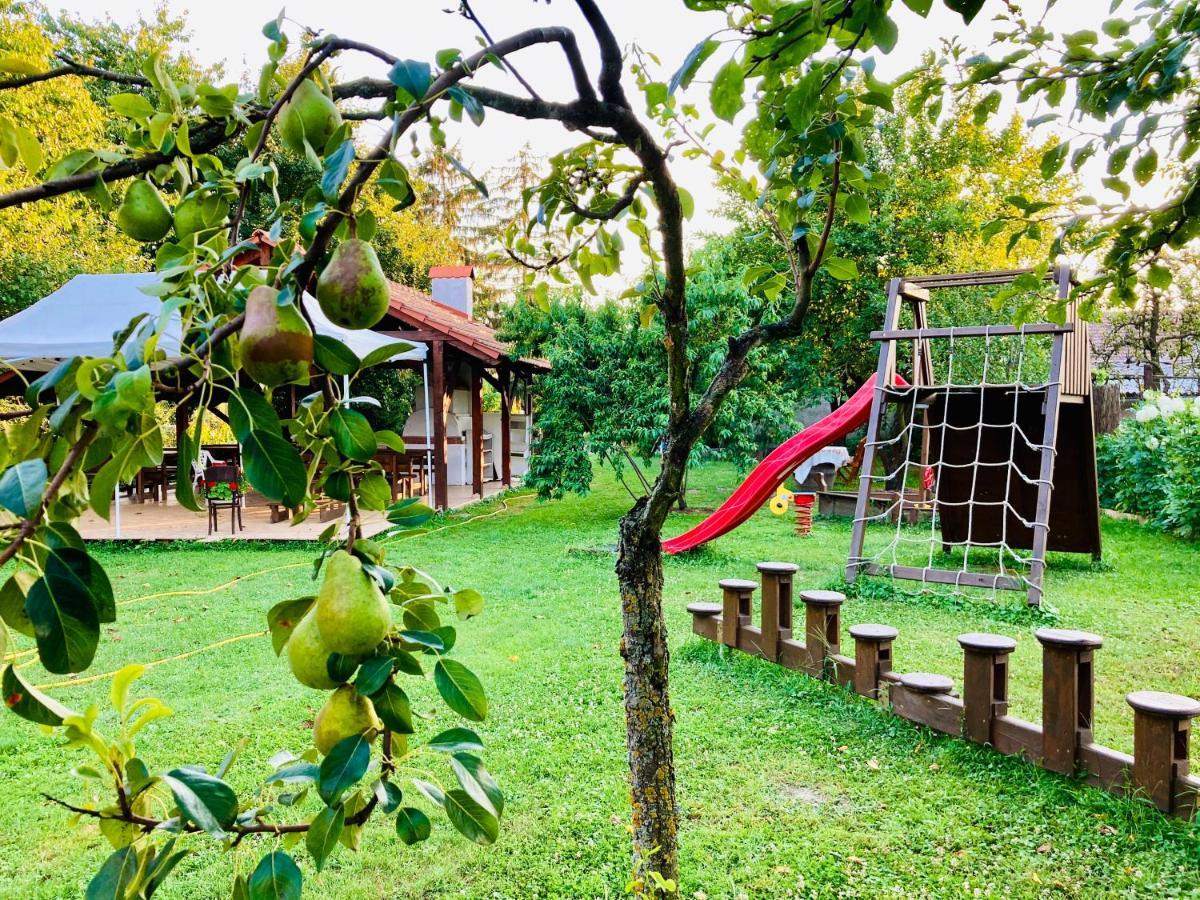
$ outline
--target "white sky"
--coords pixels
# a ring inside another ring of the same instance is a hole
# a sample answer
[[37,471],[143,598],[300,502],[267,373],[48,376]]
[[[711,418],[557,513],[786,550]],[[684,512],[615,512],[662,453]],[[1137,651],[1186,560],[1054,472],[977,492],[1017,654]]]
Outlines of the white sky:
[[[430,60],[439,48],[474,49],[477,34],[470,23],[443,10],[457,6],[457,0],[292,0],[286,4],[289,34],[298,35],[297,23],[378,45],[401,57]],[[280,4],[258,0],[167,0],[171,11],[184,14],[193,31],[192,51],[202,62],[223,62],[227,78],[240,81],[246,73],[256,73],[265,58],[266,41],[258,28],[277,13]],[[656,54],[663,62],[662,80],[666,80],[697,42],[724,24],[721,14],[689,12],[680,0],[603,0],[602,5],[620,42],[635,43]],[[956,36],[972,50],[985,50],[994,29],[991,17],[1003,7],[999,0],[991,0],[969,28],[937,0],[928,18],[922,20],[897,1],[892,8],[902,39],[890,56],[875,54],[881,78],[893,77],[917,65],[924,51],[937,48],[942,38]],[[505,162],[526,142],[545,157],[571,144],[573,136],[554,123],[530,123],[489,112],[483,128],[450,124],[449,137],[460,142],[462,160],[477,173]],[[473,7],[495,39],[532,26],[566,25],[576,31],[584,57],[594,74],[597,58],[595,43],[571,0],[543,3],[530,0],[474,0]],[[677,159],[674,163],[675,178],[695,196],[697,210],[690,232],[723,230],[722,220],[714,214],[721,201],[702,162]],[[537,46],[512,58],[523,75],[548,97],[567,99],[570,83],[559,51]],[[140,11],[149,18],[156,4],[147,0],[75,0],[47,5],[92,18],[108,16],[123,24],[132,24]],[[1064,30],[1097,26],[1108,13],[1109,0],[1073,0],[1053,9],[1046,24]],[[361,54],[345,54],[338,59],[339,78],[386,75],[383,64]],[[509,77],[497,71],[484,77],[484,83],[518,92],[522,89]],[[709,141],[732,147],[736,139],[731,127],[715,131]],[[702,100],[708,86],[697,81],[688,94]],[[724,48],[705,66],[705,75],[717,71]],[[1027,6],[1041,9],[1041,0],[1028,0]],[[1089,187],[1098,177],[1084,177]]]

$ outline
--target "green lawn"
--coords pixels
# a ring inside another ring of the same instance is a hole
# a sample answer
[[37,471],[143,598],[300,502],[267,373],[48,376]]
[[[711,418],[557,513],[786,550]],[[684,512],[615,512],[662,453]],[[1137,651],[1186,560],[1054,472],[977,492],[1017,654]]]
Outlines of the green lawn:
[[[1185,823],[976,747],[908,725],[833,686],[738,655],[730,657],[691,636],[686,602],[716,597],[717,578],[752,575],[758,559],[789,559],[801,564],[800,587],[837,583],[850,539],[847,525],[820,521],[814,539],[796,539],[788,522],[763,513],[701,554],[667,562],[685,897],[884,896],[1200,897],[1200,825]],[[488,850],[465,843],[437,816],[433,840],[407,849],[383,820],[372,821],[357,855],[340,848],[320,876],[295,849],[313,897],[602,897],[622,894],[629,872],[618,609],[613,572],[615,524],[629,497],[605,478],[593,496],[543,504],[518,497],[499,515],[395,545],[390,560],[411,562],[455,586],[476,586],[489,598],[484,616],[462,626],[457,654],[484,678],[493,714],[481,729],[488,766],[505,788],[507,803],[500,843]],[[1018,594],[968,603],[868,591],[845,605],[844,625],[873,620],[898,626],[897,667],[960,674],[956,633],[995,630],[1020,639],[1013,661],[1013,714],[1039,719],[1040,658],[1032,630],[1045,622],[1097,631],[1106,639],[1097,656],[1097,740],[1131,750],[1133,722],[1123,694],[1140,687],[1200,695],[1200,549],[1126,523],[1105,523],[1105,563],[1055,559],[1046,591],[1054,610],[1030,615]],[[169,702],[176,714],[150,727],[139,748],[152,770],[187,762],[215,765],[236,737],[250,740],[230,779],[247,793],[271,770],[264,760],[281,748],[302,751],[322,695],[297,685],[263,636],[152,668],[136,686]],[[57,750],[56,739],[8,714],[0,717],[0,896],[20,898],[77,896],[109,850],[93,825],[68,828],[65,812],[40,801],[40,791],[84,800],[69,769],[85,757]],[[308,590],[307,572],[301,567],[245,579],[227,590],[127,604],[106,634],[91,673],[157,659],[263,628],[264,612],[277,600]],[[309,560],[311,547],[188,545],[100,550],[119,598],[210,588],[240,574]],[[156,897],[225,897],[231,871],[251,869],[265,845],[226,854],[193,837],[197,848]],[[732,469],[714,465],[693,477],[692,503],[713,505],[737,483]],[[71,705],[107,704],[107,681],[56,691]],[[55,679],[34,667],[23,671],[36,682]],[[671,534],[696,519],[672,521]],[[430,728],[451,724],[444,712]]]

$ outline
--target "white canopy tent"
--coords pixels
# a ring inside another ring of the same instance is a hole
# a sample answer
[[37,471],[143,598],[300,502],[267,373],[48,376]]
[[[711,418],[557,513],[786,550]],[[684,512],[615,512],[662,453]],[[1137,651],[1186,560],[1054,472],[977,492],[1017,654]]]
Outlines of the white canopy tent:
[[[32,306],[0,322],[0,358],[7,366],[29,372],[47,372],[62,360],[77,356],[105,357],[112,355],[114,335],[123,330],[134,317],[143,314],[154,317],[160,312],[162,301],[140,289],[157,283],[160,277],[155,273],[129,274],[80,274]],[[361,358],[377,348],[396,343],[396,339],[367,330],[350,330],[339,327],[324,316],[314,297],[305,295],[304,305],[318,333],[341,341]],[[168,322],[157,346],[169,356],[178,354],[181,340],[179,315],[175,312]],[[427,349],[424,344],[406,341],[414,345],[411,349],[394,357],[394,361],[425,361]]]
[[[106,357],[112,355],[114,338],[137,316],[145,314],[150,322],[161,313],[163,301],[141,289],[158,283],[160,276],[156,273],[79,274],[50,295],[0,323],[0,362],[4,369],[15,369],[28,373],[48,372],[63,360],[77,356]],[[400,343],[396,338],[366,330],[348,330],[336,325],[324,315],[314,296],[304,295],[304,306],[318,334],[339,340],[361,358],[379,348]],[[168,356],[178,355],[181,343],[181,320],[177,311],[168,320],[156,346]],[[423,343],[405,340],[411,348],[391,358],[393,362],[421,362],[424,382],[428,391],[427,348]],[[116,536],[120,537],[119,498],[117,500]],[[426,429],[427,444],[432,440],[428,423]]]

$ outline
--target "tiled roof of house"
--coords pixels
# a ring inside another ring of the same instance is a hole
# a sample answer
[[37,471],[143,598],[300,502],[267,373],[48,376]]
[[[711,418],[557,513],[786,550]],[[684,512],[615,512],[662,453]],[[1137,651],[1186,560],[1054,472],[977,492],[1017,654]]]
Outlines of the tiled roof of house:
[[[411,328],[426,329],[444,335],[448,343],[465,353],[492,365],[505,360],[539,371],[549,371],[550,365],[547,360],[519,357],[514,354],[512,345],[499,339],[492,328],[470,318],[463,312],[440,303],[422,292],[407,286],[390,282],[391,299],[389,314]],[[460,267],[442,267],[448,269],[456,269]]]

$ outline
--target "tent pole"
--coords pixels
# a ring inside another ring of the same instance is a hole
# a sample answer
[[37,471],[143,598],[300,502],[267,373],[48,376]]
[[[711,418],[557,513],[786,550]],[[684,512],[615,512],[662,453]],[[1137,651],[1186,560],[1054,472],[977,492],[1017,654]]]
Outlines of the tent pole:
[[427,486],[429,504],[432,509],[434,503],[432,453],[432,435],[430,401],[428,360],[424,359],[422,363],[422,372],[424,404],[424,417],[426,456]]

